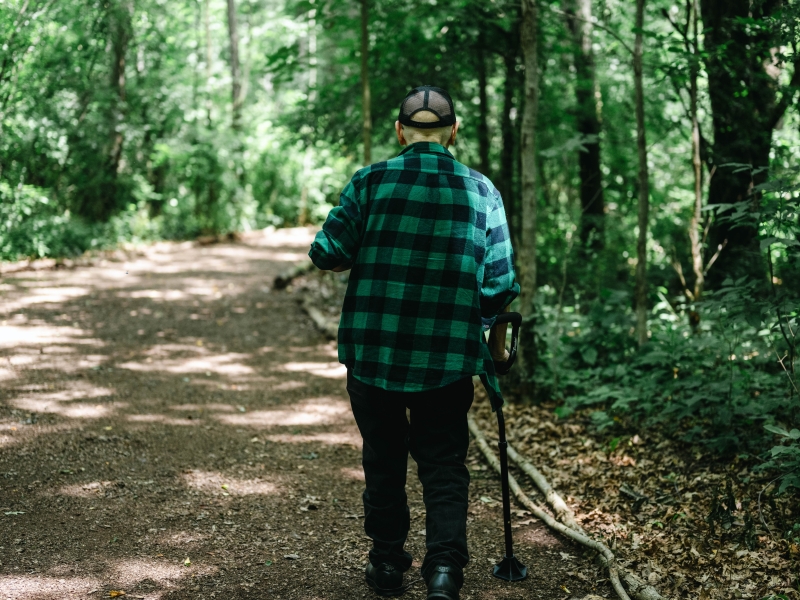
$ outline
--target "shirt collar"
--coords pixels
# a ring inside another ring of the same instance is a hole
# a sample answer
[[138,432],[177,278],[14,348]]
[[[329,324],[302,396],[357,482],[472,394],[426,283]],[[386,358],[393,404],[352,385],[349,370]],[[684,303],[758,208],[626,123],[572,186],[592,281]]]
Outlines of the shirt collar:
[[430,142],[416,142],[405,147],[400,153],[400,155],[411,152],[415,153],[436,154],[441,154],[449,157],[454,158],[452,154],[441,144]]

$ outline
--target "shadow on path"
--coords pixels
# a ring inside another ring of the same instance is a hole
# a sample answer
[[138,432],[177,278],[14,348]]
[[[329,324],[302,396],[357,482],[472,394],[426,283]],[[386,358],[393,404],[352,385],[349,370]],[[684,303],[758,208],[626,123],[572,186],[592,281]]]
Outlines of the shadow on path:
[[[289,295],[269,289],[276,274],[304,258],[313,232],[304,228],[252,234],[241,243],[199,247],[193,244],[156,244],[137,259],[74,269],[16,273],[0,283],[0,599],[107,598],[122,590],[127,598],[167,599],[192,598],[344,599],[374,597],[361,580],[368,544],[362,532],[360,439],[351,415],[335,347],[316,332]],[[499,498],[498,483],[473,456],[474,474],[470,526],[473,557],[462,598],[579,598],[589,586],[576,577],[590,567],[571,548],[534,523],[519,528],[520,553],[533,571],[528,581],[511,586],[489,577],[490,562],[501,557],[502,538],[499,502],[481,502],[480,496]],[[419,560],[424,553],[424,507],[410,462],[412,532],[408,547]],[[424,598],[424,586],[417,584],[405,597]]]

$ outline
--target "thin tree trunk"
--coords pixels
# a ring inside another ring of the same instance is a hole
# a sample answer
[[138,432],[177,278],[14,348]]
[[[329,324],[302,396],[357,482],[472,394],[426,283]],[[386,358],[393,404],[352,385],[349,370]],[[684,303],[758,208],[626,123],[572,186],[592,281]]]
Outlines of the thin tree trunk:
[[112,56],[110,86],[114,96],[109,113],[109,138],[105,159],[105,171],[100,190],[99,204],[88,208],[93,217],[103,221],[108,219],[114,212],[118,200],[118,176],[124,144],[124,136],[122,125],[125,116],[126,90],[126,56],[132,33],[131,20],[132,6],[129,1],[124,0],[109,5],[109,16]]
[[569,13],[576,16],[567,19],[568,26],[572,33],[575,47],[574,64],[576,71],[575,89],[577,105],[577,130],[584,140],[584,148],[579,154],[581,213],[580,234],[581,248],[582,252],[602,250],[604,243],[605,207],[602,181],[601,160],[599,135],[601,131],[595,87],[595,66],[592,45],[592,0],[571,0]]
[[479,103],[479,116],[477,126],[477,135],[479,151],[479,171],[488,177],[490,176],[489,150],[488,115],[487,84],[487,71],[485,49],[486,40],[484,28],[480,27],[477,42],[476,55]]
[[[690,114],[692,122],[692,161],[693,169],[695,202],[689,232],[693,270],[695,277],[693,296],[694,302],[699,300],[704,287],[704,271],[702,247],[700,236],[700,226],[702,206],[703,169],[700,146],[701,142],[698,115],[698,64],[693,59],[690,70]],[[697,0],[691,0],[692,46],[693,58],[698,57],[698,11]],[[698,319],[693,316],[693,323]]]
[[232,126],[235,131],[241,129],[241,107],[242,103],[241,94],[242,88],[241,81],[239,57],[239,44],[237,24],[237,18],[235,0],[227,0],[227,16],[230,46],[230,64],[232,80]]
[[504,58],[505,68],[505,75],[503,109],[501,117],[501,127],[502,145],[499,183],[499,189],[503,199],[513,243],[515,247],[518,242],[514,223],[517,218],[515,196],[513,192],[515,132],[512,120],[512,111],[514,107],[514,92],[517,82],[517,75],[515,70],[516,62],[516,52],[509,51]]
[[636,329],[638,344],[642,345],[648,341],[647,322],[648,309],[647,304],[648,289],[647,282],[647,237],[649,209],[649,181],[645,127],[643,80],[643,31],[645,0],[636,0],[636,33],[633,62],[634,66],[635,98],[635,108],[637,131],[637,144],[639,163],[638,224],[636,279],[636,294],[635,292],[637,322]]
[[538,77],[537,0],[522,0],[521,45],[525,71],[524,88],[524,106],[521,129],[521,234],[519,242],[519,272],[521,284],[520,311],[523,317],[520,342],[521,346],[520,354],[522,386],[522,391],[529,399],[533,393],[532,380],[533,371],[536,360],[536,351],[534,331],[534,299],[536,291],[536,176],[537,169],[535,133],[538,109]]
[[369,50],[368,23],[369,12],[368,0],[361,0],[361,69],[362,91],[362,131],[364,150],[364,164],[367,165],[371,164],[371,137],[372,129],[371,106],[371,98],[368,67]]
[[201,62],[199,58],[199,53],[201,46],[201,36],[200,32],[202,16],[202,5],[198,3],[195,17],[194,32],[196,37],[195,42],[197,50],[197,59],[193,71],[192,94],[192,106],[197,107],[199,104],[198,98],[199,94],[199,82],[200,78],[199,71],[199,67]]
[[210,90],[212,71],[212,58],[211,39],[210,16],[210,0],[204,0],[204,7],[205,44],[206,82],[205,89],[205,96],[207,116],[207,124],[210,129],[212,125],[212,112],[213,102],[211,96],[211,88]]

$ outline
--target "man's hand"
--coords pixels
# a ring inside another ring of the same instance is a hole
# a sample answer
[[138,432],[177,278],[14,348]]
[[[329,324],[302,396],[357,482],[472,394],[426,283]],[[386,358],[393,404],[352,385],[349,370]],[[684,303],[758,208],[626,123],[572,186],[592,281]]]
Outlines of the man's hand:
[[493,361],[499,363],[504,363],[508,360],[510,356],[509,352],[505,349],[503,349],[503,353],[501,356],[492,351],[491,354]]
[[350,264],[345,263],[345,264],[340,265],[332,269],[331,268],[332,272],[338,273],[346,271],[350,269],[352,265]]
[[[490,331],[488,344],[492,358],[496,362],[506,362],[510,356],[505,347],[507,332],[507,323],[493,326]],[[508,312],[509,308],[508,307],[502,312]]]

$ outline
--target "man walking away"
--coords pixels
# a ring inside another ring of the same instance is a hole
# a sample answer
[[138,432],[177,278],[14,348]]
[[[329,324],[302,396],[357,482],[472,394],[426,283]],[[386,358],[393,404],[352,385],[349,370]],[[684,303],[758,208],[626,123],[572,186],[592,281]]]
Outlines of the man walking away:
[[[339,272],[351,268],[338,334],[339,361],[347,366],[347,387],[355,419],[363,438],[365,532],[373,541],[365,574],[367,583],[381,596],[396,596],[404,593],[403,574],[412,564],[412,556],[404,550],[410,524],[405,485],[409,451],[417,464],[426,508],[426,555],[421,568],[430,600],[458,600],[468,556],[466,533],[469,475],[465,463],[469,442],[467,414],[473,400],[472,375],[479,375],[495,407],[502,403],[491,358],[505,359],[505,326],[493,328],[494,319],[519,293],[505,212],[500,195],[487,177],[457,162],[447,148],[455,142],[459,125],[451,98],[444,89],[424,85],[411,91],[402,102],[396,128],[398,142],[406,148],[395,158],[359,169],[341,194],[340,205],[332,210],[308,253],[317,268]],[[491,328],[488,346],[482,332]]]

